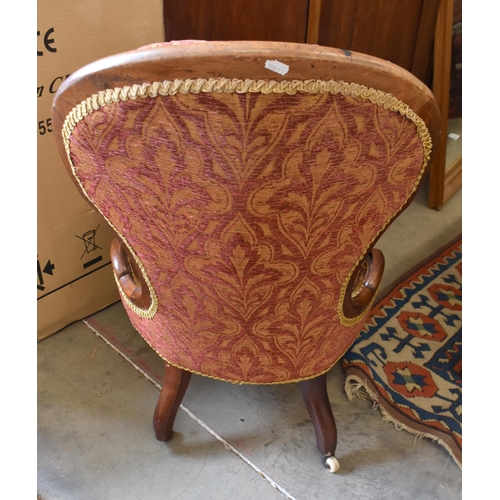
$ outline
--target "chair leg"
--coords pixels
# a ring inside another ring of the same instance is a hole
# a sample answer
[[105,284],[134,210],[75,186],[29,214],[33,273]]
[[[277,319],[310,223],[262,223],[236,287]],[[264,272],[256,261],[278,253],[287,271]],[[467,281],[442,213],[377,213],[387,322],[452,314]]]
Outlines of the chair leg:
[[173,438],[173,426],[175,418],[190,381],[191,373],[187,371],[177,368],[165,362],[165,371],[163,384],[154,415],[153,425],[155,434],[157,440],[165,442]]
[[337,471],[339,467],[338,460],[334,457],[337,441],[337,430],[327,391],[326,378],[326,373],[316,378],[299,382],[299,386],[315,430],[317,448],[322,456],[325,467],[332,473]]

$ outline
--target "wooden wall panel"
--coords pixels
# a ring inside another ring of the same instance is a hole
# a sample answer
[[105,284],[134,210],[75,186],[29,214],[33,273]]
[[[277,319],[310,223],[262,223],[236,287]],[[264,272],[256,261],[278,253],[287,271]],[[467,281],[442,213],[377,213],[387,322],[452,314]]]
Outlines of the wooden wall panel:
[[430,79],[430,67],[433,39],[439,5],[439,0],[322,0],[321,4],[317,44],[366,53],[395,63],[410,71],[420,79],[429,84]]
[[164,0],[165,41],[188,39],[221,40],[240,40],[285,41],[305,43],[306,38],[309,0],[250,0]]

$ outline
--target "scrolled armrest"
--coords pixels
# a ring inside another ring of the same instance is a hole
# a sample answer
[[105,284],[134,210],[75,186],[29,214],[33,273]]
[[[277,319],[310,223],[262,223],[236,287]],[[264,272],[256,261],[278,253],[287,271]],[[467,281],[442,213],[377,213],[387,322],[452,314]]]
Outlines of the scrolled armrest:
[[344,314],[349,318],[353,318],[363,313],[373,300],[380,284],[384,270],[385,262],[383,254],[380,250],[374,248],[369,252],[358,266],[352,276],[346,291],[343,306]]
[[142,274],[140,270],[131,256],[125,244],[119,238],[115,238],[111,244],[111,259],[112,267],[118,282],[123,292],[133,303],[142,308],[149,307],[151,300],[148,288],[145,284]]

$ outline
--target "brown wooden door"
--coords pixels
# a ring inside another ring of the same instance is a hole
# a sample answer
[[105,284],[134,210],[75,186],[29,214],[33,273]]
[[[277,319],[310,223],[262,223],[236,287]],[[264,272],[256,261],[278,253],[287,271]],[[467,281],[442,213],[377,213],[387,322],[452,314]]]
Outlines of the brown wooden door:
[[441,0],[231,0],[164,0],[165,41],[188,39],[219,40],[253,40],[313,43],[370,54],[395,63],[410,71],[430,86],[432,75],[432,49],[438,9]]

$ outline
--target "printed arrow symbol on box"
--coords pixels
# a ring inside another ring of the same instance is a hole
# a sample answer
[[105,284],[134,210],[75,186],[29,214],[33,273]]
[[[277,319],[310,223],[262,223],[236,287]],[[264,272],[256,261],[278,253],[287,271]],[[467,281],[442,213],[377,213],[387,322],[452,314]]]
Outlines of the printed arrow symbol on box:
[[42,271],[46,274],[53,275],[53,271],[55,267],[55,265],[51,263],[50,258]]
[[55,269],[55,265],[51,263],[50,259],[49,259],[46,264],[43,270],[44,271],[42,271],[39,260],[37,260],[37,269],[38,279],[39,283],[37,285],[37,289],[42,291],[45,290],[45,286],[43,286],[44,282],[42,274],[42,272],[46,274],[53,275],[53,270]]

